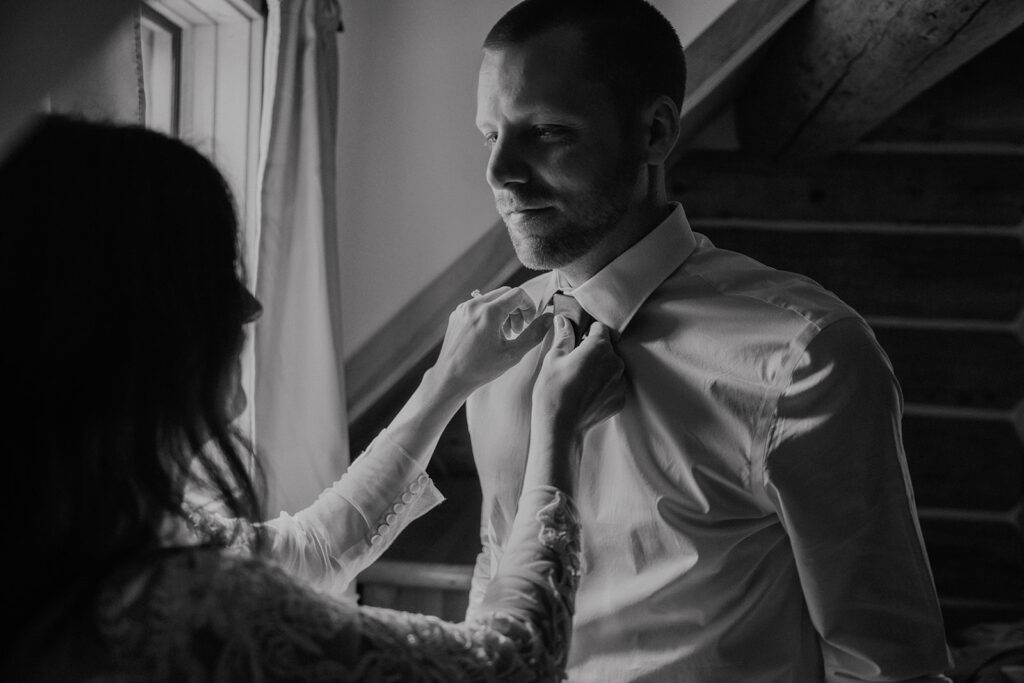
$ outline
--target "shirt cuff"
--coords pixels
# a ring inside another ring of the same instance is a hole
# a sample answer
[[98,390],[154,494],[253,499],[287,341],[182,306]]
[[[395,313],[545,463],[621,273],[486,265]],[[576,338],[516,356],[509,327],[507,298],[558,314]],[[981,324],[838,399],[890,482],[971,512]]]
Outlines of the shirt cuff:
[[406,523],[445,500],[424,470],[408,452],[392,439],[385,428],[374,440],[361,457],[356,459],[342,478],[330,490],[350,503],[362,516],[368,528],[367,541],[377,544],[373,536],[385,536],[402,518]]
[[443,501],[443,496],[420,466],[383,431],[340,479],[322,493],[313,504],[292,516],[285,513],[268,524],[274,536],[273,554],[295,573],[332,592],[343,591],[359,572],[378,558],[409,523]]

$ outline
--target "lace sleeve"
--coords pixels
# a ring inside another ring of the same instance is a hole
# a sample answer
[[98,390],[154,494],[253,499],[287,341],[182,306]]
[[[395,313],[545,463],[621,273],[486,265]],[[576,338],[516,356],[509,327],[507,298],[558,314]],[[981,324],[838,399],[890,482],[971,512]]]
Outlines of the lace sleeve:
[[575,594],[579,578],[579,522],[571,501],[558,490],[546,487],[532,490],[523,496],[509,548],[474,617],[462,624],[451,624],[431,617],[371,608],[364,608],[364,636],[388,653],[402,652],[393,665],[403,667],[411,663],[414,671],[432,671],[435,680],[562,681],[569,645]]
[[209,549],[177,550],[101,601],[100,630],[111,654],[110,674],[93,677],[97,681],[259,680],[404,681],[550,681],[563,679],[579,565],[579,527],[572,501],[555,489],[543,488],[524,494],[507,553],[475,619],[456,625],[433,617],[365,607],[333,598],[291,578],[276,564]]

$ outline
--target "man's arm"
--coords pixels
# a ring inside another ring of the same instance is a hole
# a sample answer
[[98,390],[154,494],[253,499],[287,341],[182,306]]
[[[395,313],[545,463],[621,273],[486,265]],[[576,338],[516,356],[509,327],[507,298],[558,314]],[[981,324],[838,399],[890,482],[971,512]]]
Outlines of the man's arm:
[[765,459],[765,487],[789,536],[810,617],[819,635],[827,680],[896,681],[944,681],[942,674],[950,665],[938,603],[918,523],[901,437],[902,397],[887,360],[864,322],[848,318],[826,327],[809,343],[792,374],[790,385],[780,396]]

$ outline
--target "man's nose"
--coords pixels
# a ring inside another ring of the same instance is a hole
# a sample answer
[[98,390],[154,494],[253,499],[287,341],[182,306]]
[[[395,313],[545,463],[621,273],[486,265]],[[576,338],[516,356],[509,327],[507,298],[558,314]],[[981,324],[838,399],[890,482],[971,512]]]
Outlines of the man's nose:
[[492,189],[496,190],[506,187],[511,184],[528,182],[530,172],[528,163],[524,152],[513,138],[506,136],[498,139],[492,146],[486,172],[487,180]]

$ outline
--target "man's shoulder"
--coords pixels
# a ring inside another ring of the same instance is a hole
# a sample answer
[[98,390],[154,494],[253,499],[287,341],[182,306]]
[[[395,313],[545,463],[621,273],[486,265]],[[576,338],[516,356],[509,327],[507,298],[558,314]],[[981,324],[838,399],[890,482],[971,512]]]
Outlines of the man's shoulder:
[[714,307],[723,306],[737,314],[745,312],[761,324],[769,319],[786,328],[801,328],[808,327],[819,330],[839,320],[860,317],[857,312],[837,295],[814,280],[801,274],[777,269],[740,253],[715,247],[707,238],[700,238],[692,255],[665,284],[662,289],[664,294],[671,297],[681,295],[696,288],[707,298],[707,304]]

